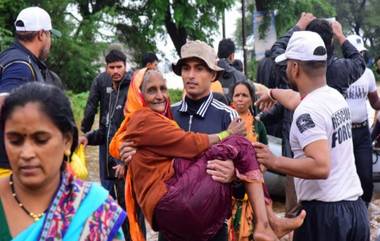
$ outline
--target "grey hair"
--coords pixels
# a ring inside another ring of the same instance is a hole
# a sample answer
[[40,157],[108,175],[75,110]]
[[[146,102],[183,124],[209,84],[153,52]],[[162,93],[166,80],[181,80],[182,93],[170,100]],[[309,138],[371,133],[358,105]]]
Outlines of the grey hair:
[[164,78],[161,72],[157,70],[153,69],[147,69],[144,75],[143,80],[140,87],[140,90],[143,91],[143,86],[145,86],[146,82],[149,80],[152,75],[157,74],[163,78],[164,80]]

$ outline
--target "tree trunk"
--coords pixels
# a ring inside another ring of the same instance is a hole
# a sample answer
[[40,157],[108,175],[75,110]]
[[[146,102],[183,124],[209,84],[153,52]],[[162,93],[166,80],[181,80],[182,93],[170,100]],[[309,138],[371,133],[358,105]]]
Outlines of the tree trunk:
[[186,43],[187,37],[187,33],[185,28],[181,27],[179,27],[173,22],[172,17],[170,11],[170,5],[168,5],[166,14],[165,19],[165,26],[168,33],[174,45],[179,56],[180,56],[180,51],[182,46]]
[[263,11],[267,10],[267,1],[269,0],[255,0],[256,10],[259,11]]

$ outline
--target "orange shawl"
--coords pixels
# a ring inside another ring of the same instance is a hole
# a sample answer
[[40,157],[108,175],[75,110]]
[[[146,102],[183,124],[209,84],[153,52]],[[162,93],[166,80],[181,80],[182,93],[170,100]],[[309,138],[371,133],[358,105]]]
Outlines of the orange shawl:
[[246,138],[250,141],[252,142],[256,142],[257,141],[257,137],[254,126],[255,126],[255,121],[254,116],[249,112],[251,111],[247,111],[247,113],[241,114],[239,114],[242,119],[245,123],[245,127],[247,132]]
[[[134,112],[141,109],[146,105],[141,92],[140,87],[143,81],[144,76],[148,68],[144,68],[139,70],[135,73],[133,77],[128,91],[128,95],[124,109],[125,118],[118,130],[111,141],[109,148],[110,155],[117,159],[120,159],[120,155],[119,148],[125,140],[126,134],[126,128],[131,117]],[[134,198],[131,175],[129,171],[127,171],[126,179],[125,184],[125,199],[128,218],[130,229],[130,236],[133,241],[145,241],[144,235],[141,230],[138,224],[136,208],[137,204]],[[167,104],[166,111],[163,115],[171,119],[170,104],[169,100],[167,100]]]

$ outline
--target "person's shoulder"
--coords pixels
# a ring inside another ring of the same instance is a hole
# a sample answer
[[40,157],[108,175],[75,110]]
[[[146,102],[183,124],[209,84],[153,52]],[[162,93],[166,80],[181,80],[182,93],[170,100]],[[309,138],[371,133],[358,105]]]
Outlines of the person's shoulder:
[[213,98],[211,102],[211,106],[223,112],[227,112],[229,113],[235,111],[235,110],[231,108],[231,107],[220,101],[214,98]]
[[324,111],[326,106],[332,106],[336,107],[341,106],[347,104],[346,100],[344,98],[340,92],[333,88],[327,85],[325,86],[320,88],[310,93],[304,98],[296,109],[294,114],[299,113],[319,113]]
[[171,104],[171,107],[172,111],[177,110],[180,108],[181,108],[182,104],[183,104],[183,100],[179,101],[173,104]]
[[375,76],[373,72],[370,68],[367,67],[364,72],[363,75],[364,76],[366,76],[366,78],[370,78],[373,79],[371,78],[375,79]]
[[96,82],[100,82],[100,83],[108,80],[112,78],[110,77],[105,71],[100,73],[95,77],[94,81]]
[[217,111],[221,113],[230,115],[232,120],[233,119],[237,117],[238,117],[238,113],[234,109],[220,101],[214,98],[213,99],[211,103],[211,107],[212,107]]
[[11,80],[17,79],[23,81],[31,81],[35,80],[34,73],[32,68],[28,63],[20,62],[15,62],[5,68],[4,69],[1,75],[1,79],[3,84],[8,80],[13,81]]

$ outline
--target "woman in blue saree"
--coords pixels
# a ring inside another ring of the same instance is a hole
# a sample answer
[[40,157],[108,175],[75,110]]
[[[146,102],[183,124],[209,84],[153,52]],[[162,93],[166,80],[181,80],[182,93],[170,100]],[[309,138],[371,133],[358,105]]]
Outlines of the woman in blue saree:
[[6,152],[12,171],[11,176],[0,179],[0,241],[63,240],[124,240],[121,230],[121,225],[126,217],[125,213],[100,185],[78,180],[66,171],[66,164],[77,145],[78,133],[71,109],[69,101],[62,91],[52,86],[35,83],[28,83],[17,89],[7,97],[1,110],[0,120],[1,136],[4,140]]

